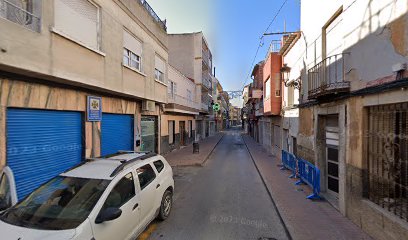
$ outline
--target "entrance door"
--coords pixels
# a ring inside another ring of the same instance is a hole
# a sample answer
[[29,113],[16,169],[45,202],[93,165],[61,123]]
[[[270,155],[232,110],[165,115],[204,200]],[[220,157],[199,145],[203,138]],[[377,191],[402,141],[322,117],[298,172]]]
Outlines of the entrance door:
[[157,132],[157,124],[156,117],[150,116],[142,116],[141,119],[141,136],[142,142],[141,149],[142,151],[146,151],[157,152],[157,138],[156,140]]
[[327,190],[337,196],[339,192],[339,131],[338,127],[326,127],[326,167],[327,171],[326,173],[327,177],[326,182],[327,186]]
[[185,121],[180,121],[179,124],[180,141],[180,145],[183,146],[185,145]]

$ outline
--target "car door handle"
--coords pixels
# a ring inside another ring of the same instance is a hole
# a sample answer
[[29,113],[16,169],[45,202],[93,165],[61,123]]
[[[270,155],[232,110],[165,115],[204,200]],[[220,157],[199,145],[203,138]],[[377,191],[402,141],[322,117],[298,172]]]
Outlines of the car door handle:
[[137,202],[133,207],[132,211],[133,209],[134,211],[137,207],[138,209],[139,204]]
[[157,184],[156,188],[157,190],[160,186],[160,184]]

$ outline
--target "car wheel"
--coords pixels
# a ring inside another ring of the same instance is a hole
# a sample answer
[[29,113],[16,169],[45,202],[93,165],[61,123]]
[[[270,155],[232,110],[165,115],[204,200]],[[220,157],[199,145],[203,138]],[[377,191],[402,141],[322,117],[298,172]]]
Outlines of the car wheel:
[[163,220],[167,219],[170,214],[172,206],[172,192],[168,190],[166,190],[166,191],[163,195],[161,203],[160,210],[158,218],[161,220]]

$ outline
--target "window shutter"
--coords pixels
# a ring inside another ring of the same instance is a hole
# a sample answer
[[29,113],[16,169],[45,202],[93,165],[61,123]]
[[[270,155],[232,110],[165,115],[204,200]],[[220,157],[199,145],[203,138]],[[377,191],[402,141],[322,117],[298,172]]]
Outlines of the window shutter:
[[125,30],[124,29],[123,40],[124,48],[125,48],[131,51],[140,57],[142,57],[142,43],[138,40],[135,37]]
[[174,85],[173,89],[174,87],[174,93],[176,96],[177,92],[177,84],[175,83],[173,83]]
[[60,31],[90,47],[98,50],[98,32],[99,28],[98,13],[98,7],[86,0],[55,0],[54,4],[55,10],[54,14],[55,22],[55,28]]
[[165,61],[157,55],[155,55],[155,68],[157,69],[164,74],[165,72],[166,67],[165,65]]

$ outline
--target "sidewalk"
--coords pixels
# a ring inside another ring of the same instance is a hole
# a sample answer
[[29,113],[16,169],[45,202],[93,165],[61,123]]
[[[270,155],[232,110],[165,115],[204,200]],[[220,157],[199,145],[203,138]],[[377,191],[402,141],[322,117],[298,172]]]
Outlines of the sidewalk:
[[221,139],[224,133],[217,133],[215,136],[209,137],[199,142],[199,154],[193,154],[193,145],[191,144],[181,149],[175,150],[172,152],[165,154],[164,156],[171,166],[187,166],[196,165],[201,166],[207,159],[215,147]]
[[295,181],[288,178],[289,172],[280,170],[278,166],[280,163],[269,155],[264,148],[247,135],[242,135],[245,142],[264,181],[268,190],[272,197],[293,239],[298,240],[333,239],[372,239],[357,226],[339,212],[326,201],[313,201],[306,199],[306,193],[311,191],[306,187],[294,186]]

